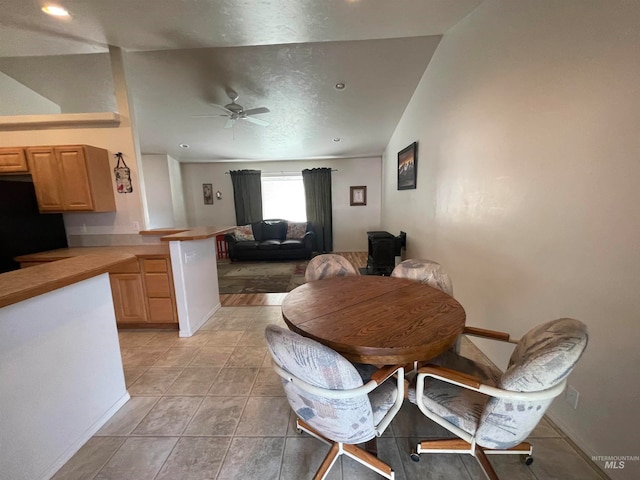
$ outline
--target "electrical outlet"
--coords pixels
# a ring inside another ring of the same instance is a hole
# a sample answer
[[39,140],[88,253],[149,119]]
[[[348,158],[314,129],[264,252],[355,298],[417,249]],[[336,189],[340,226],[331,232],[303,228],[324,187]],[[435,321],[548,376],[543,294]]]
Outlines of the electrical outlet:
[[579,393],[573,386],[569,385],[568,386],[565,395],[565,400],[575,409],[577,409],[579,397]]

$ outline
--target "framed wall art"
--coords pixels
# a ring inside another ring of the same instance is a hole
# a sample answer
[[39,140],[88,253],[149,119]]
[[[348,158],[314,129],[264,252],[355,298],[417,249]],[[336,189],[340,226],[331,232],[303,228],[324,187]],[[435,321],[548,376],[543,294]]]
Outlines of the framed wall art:
[[350,206],[364,206],[367,204],[367,200],[366,196],[367,188],[366,186],[350,186]]
[[213,199],[213,195],[212,184],[208,183],[209,184],[203,184],[203,196],[204,204],[207,205],[211,205],[214,203]]
[[417,142],[415,142],[403,149],[398,154],[398,181],[397,190],[416,189],[417,167]]

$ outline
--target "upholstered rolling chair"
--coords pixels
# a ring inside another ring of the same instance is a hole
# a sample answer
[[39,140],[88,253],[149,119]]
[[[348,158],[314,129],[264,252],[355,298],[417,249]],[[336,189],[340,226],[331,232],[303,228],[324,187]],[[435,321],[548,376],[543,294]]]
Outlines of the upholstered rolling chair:
[[[425,415],[457,436],[459,438],[421,441],[411,458],[418,462],[420,453],[467,453],[475,456],[487,478],[493,480],[498,478],[485,454],[523,454],[527,465],[533,461],[531,445],[524,441],[542,418],[548,406],[565,388],[566,380],[584,351],[588,340],[587,328],[581,321],[564,318],[545,323],[534,328],[518,341],[504,374],[496,369],[482,365],[448,351],[431,364],[419,368],[415,388],[409,389],[409,400],[416,404]],[[497,340],[511,341],[509,335],[501,332],[475,330],[474,334]]]
[[383,476],[392,480],[395,474],[390,467],[371,454],[355,445],[366,442],[382,434],[402,405],[404,394],[404,371],[402,367],[384,367],[372,375],[370,380],[365,384],[354,366],[335,351],[315,341],[275,325],[268,325],[265,331],[266,340],[271,354],[275,371],[282,378],[285,393],[291,407],[298,416],[297,428],[331,445],[330,449],[313,479],[324,479],[339,456],[345,454]]
[[340,255],[332,254],[323,254],[313,257],[309,262],[305,271],[305,281],[308,282],[329,277],[341,276],[358,275],[357,271],[349,261]]
[[408,259],[398,264],[393,270],[391,274],[392,277],[406,278],[427,284],[444,292],[453,297],[453,290],[452,283],[449,276],[443,272],[439,263],[430,260],[412,259]]

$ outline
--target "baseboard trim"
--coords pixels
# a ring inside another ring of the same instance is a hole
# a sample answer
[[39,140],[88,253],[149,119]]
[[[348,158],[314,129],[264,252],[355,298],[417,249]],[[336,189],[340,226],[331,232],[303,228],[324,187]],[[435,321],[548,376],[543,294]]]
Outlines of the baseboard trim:
[[130,398],[129,392],[125,391],[125,394],[121,397],[93,424],[71,445],[59,457],[43,475],[38,478],[38,480],[50,480],[62,466],[68,462],[93,435],[99,431],[106,423]]
[[179,332],[179,337],[185,338],[193,336],[215,313],[216,311],[220,309],[222,305],[219,301],[213,308],[202,317],[200,319],[195,325],[190,325],[189,331],[183,331],[182,328]]

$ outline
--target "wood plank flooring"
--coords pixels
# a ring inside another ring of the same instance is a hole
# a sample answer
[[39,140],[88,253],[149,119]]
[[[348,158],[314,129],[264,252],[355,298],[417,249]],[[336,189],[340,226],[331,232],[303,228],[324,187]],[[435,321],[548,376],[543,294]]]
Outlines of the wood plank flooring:
[[[281,305],[287,293],[258,293],[254,294],[220,294],[221,304],[223,307],[238,306],[274,306]],[[353,264],[356,269],[366,267],[368,252],[336,252],[336,254],[343,256]]]

